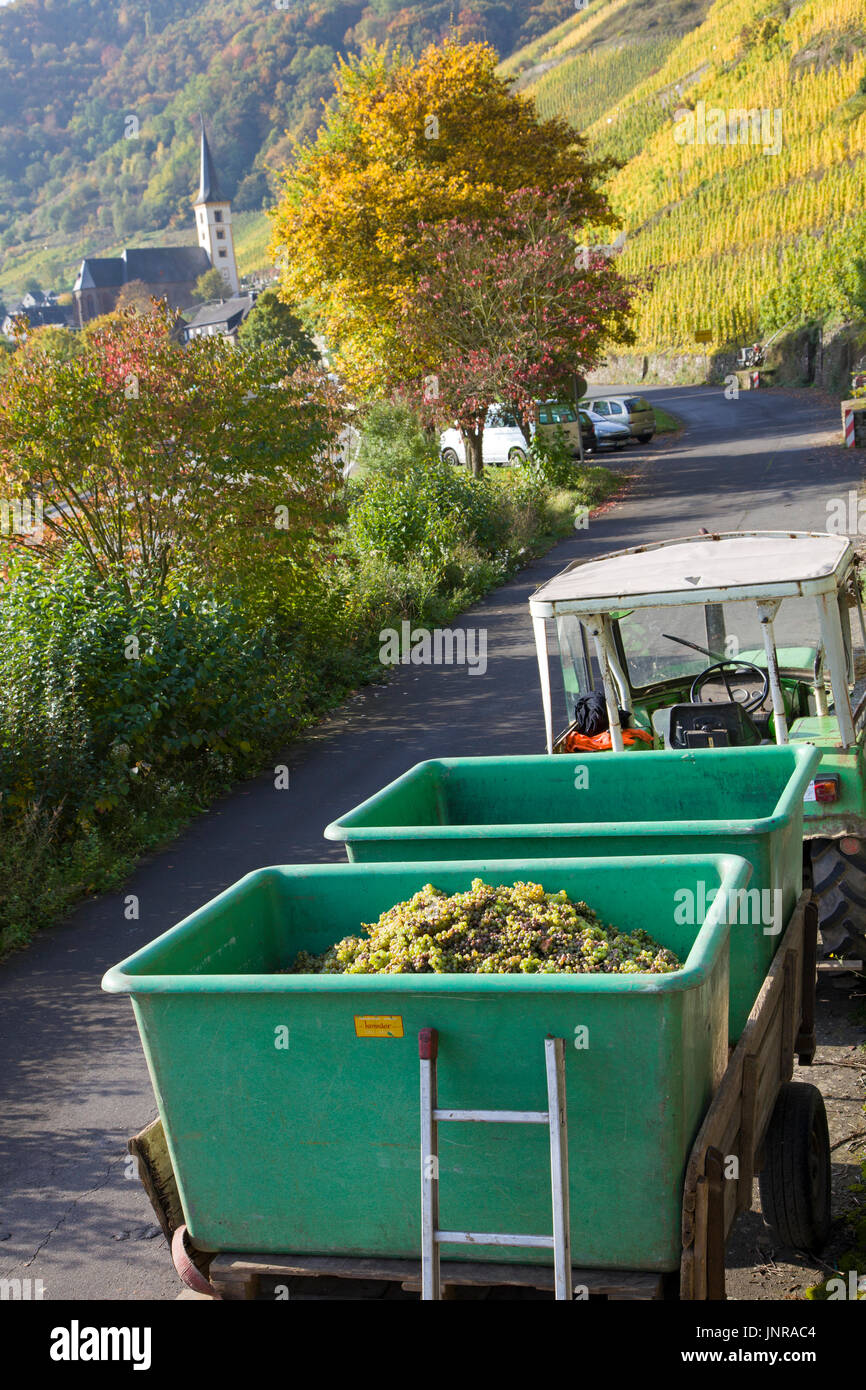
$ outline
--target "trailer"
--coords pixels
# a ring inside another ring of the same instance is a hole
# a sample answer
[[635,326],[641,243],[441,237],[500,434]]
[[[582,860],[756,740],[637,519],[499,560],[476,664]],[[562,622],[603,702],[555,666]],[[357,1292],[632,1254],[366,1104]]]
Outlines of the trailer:
[[[722,892],[696,927],[684,970],[660,977],[299,977],[260,972],[281,952],[280,922],[306,940],[334,938],[348,919],[399,897],[431,876],[451,891],[477,873],[495,883],[528,876],[512,860],[430,865],[312,866],[255,874],[107,975],[106,988],[132,992],[160,1108],[160,1118],[128,1144],[184,1282],[201,1295],[225,1300],[287,1297],[291,1279],[364,1280],[430,1297],[497,1289],[555,1291],[555,1237],[542,1234],[556,1212],[556,1176],[543,1131],[556,1117],[543,1108],[544,1042],[561,1043],[564,1129],[573,1142],[570,1168],[566,1143],[567,1277],[559,1299],[723,1299],[725,1241],[737,1214],[751,1205],[753,1176],[758,1175],[763,1213],[786,1245],[818,1250],[830,1223],[830,1154],[823,1100],[816,1088],[791,1077],[814,1057],[814,989],[818,913],[807,891],[798,899],[735,1049],[727,1049],[729,937]],[[588,896],[627,929],[643,919],[663,945],[685,942],[658,913],[674,886],[713,879],[725,893],[748,882],[749,864],[733,855],[537,862],[532,879]],[[450,1146],[443,1137],[435,1170],[423,1162],[424,1033],[433,1025],[440,1035],[441,1112],[461,1134]],[[438,1288],[422,1276],[422,1212],[441,1183],[454,1241],[443,1239]],[[535,1248],[505,1244],[494,1216],[506,1183],[517,1191],[513,1225],[534,1228]],[[574,1046],[573,1019],[583,1019],[598,1046],[580,1054]],[[286,1019],[291,1037],[282,1055],[266,1037]],[[494,1107],[469,1138],[465,1122],[481,1103]],[[474,1215],[501,1234],[485,1248]],[[296,1079],[284,1064],[295,1044]],[[540,1123],[508,1123],[515,1111]],[[616,1020],[617,1036],[607,1037],[605,1020]]]

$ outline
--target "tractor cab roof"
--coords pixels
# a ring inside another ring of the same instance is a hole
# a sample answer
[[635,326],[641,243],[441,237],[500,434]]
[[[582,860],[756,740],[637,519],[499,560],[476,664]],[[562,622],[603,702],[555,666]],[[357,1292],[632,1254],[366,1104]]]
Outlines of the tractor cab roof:
[[624,608],[807,596],[835,592],[856,560],[856,552],[847,537],[825,533],[752,531],[702,535],[630,548],[596,559],[576,561],[537,590],[529,602],[533,617],[551,617],[559,613],[605,613]]

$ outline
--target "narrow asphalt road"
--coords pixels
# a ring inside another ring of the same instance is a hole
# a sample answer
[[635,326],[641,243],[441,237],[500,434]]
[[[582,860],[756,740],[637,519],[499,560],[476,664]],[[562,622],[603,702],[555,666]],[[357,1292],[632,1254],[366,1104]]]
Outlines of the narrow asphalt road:
[[[828,502],[860,484],[860,454],[826,447],[839,439],[839,411],[808,393],[754,392],[729,402],[718,388],[647,388],[644,393],[686,422],[684,433],[614,457],[611,466],[636,475],[630,495],[466,614],[459,625],[487,631],[488,665],[483,675],[457,667],[400,668],[388,683],[361,693],[285,755],[291,771],[289,789],[277,790],[270,774],[242,786],[193,824],[180,840],[142,865],[121,892],[86,904],[61,926],[43,933],[31,948],[0,965],[0,1072],[4,1093],[0,1169],[0,1278],[42,1279],[48,1299],[171,1299],[180,1288],[151,1209],[125,1155],[125,1141],[157,1113],[129,1002],[100,992],[103,971],[252,869],[266,864],[341,859],[340,849],[321,838],[325,824],[418,761],[432,756],[535,752],[543,747],[543,728],[527,600],[534,587],[576,557],[708,529],[825,529]],[[129,892],[139,898],[140,920],[124,920],[124,897]]]

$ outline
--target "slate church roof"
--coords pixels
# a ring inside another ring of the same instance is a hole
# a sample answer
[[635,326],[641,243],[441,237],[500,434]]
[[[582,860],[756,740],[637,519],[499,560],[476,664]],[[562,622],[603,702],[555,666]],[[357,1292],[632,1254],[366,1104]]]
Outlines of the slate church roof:
[[137,280],[154,287],[188,282],[193,283],[212,266],[210,259],[204,247],[179,246],[166,248],[126,248],[118,258],[88,257],[82,263],[74,290],[93,288],[118,288]]
[[114,258],[90,257],[83,260],[74,289],[113,287],[119,287],[124,283],[123,276],[123,260],[119,257]]

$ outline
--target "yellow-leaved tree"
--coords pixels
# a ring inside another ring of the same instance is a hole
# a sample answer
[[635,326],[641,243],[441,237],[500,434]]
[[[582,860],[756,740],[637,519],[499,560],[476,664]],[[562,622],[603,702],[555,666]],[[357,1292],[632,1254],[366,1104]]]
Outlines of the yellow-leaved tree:
[[454,220],[482,222],[501,214],[504,196],[519,189],[537,189],[541,196],[567,189],[567,214],[572,226],[618,224],[598,186],[610,166],[587,159],[585,142],[562,119],[540,120],[533,102],[496,75],[497,54],[487,43],[461,43],[456,36],[439,45],[431,45],[418,57],[372,45],[337,67],[335,94],[315,141],[296,147],[293,163],[283,176],[280,201],[274,217],[272,250],[287,300],[309,304],[347,382],[362,394],[429,370],[429,364],[412,355],[400,332],[401,317],[419,280],[430,268],[419,245],[424,230]]

